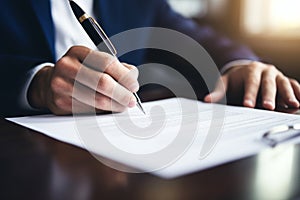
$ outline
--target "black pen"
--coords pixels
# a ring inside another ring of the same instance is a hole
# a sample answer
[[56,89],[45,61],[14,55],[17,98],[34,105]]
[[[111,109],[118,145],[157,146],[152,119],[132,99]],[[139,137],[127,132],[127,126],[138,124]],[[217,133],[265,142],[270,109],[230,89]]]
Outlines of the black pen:
[[[70,5],[74,14],[82,26],[93,42],[97,47],[102,42],[104,42],[107,49],[103,50],[102,48],[101,51],[106,51],[104,52],[110,53],[114,56],[117,57],[117,52],[114,46],[98,23],[91,17],[86,14],[74,1],[70,0],[69,1]],[[140,99],[136,93],[133,93],[137,101],[137,105],[141,111],[145,114],[146,114],[141,104],[141,103]]]

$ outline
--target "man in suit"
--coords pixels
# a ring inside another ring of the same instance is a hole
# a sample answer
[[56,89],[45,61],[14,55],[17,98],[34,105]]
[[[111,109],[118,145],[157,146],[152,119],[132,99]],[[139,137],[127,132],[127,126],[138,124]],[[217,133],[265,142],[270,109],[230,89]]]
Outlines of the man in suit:
[[[16,2],[8,0],[1,0],[0,5],[1,9],[0,16],[1,38],[0,53],[1,71],[0,75],[1,101],[0,109],[3,116],[23,115],[37,113],[52,112],[59,115],[70,114],[72,110],[72,100],[79,108],[78,112],[84,112],[93,106],[99,111],[122,111],[127,107],[134,107],[136,102],[132,92],[136,92],[139,87],[136,76],[131,76],[122,82],[121,78],[130,72],[135,70],[134,66],[126,63],[122,64],[103,52],[94,51],[95,48],[74,17],[67,1],[51,0],[24,0]],[[141,27],[154,26],[172,29],[188,35],[199,42],[208,52],[212,57],[217,65],[224,73],[218,82],[215,90],[203,99],[208,102],[217,102],[224,97],[226,90],[235,93],[243,93],[242,105],[249,107],[255,107],[257,96],[261,96],[261,104],[267,109],[273,110],[277,103],[291,107],[299,107],[300,87],[298,82],[285,76],[273,66],[259,62],[257,57],[248,49],[221,36],[208,27],[202,27],[174,12],[169,6],[165,0],[142,1],[138,0],[100,0],[88,1],[78,0],[77,2],[87,13],[91,13],[101,24],[109,36],[131,29]],[[142,64],[145,55],[143,53],[138,55],[124,57],[123,61],[135,64]],[[73,89],[75,76],[79,69],[83,69],[87,78],[81,81],[79,87]],[[81,67],[81,63],[87,55],[92,55],[97,61],[89,63],[89,67],[85,66]],[[90,97],[96,92],[96,105],[92,104]],[[100,77],[97,87],[91,86]],[[112,94],[114,88],[117,88],[117,97]],[[78,91],[78,96],[72,96],[74,89]]]

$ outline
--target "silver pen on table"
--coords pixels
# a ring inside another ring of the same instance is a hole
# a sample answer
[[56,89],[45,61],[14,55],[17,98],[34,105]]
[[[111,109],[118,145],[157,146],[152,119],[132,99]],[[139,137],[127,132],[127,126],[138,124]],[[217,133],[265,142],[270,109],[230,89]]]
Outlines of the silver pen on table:
[[[117,57],[117,52],[114,46],[101,27],[94,19],[86,14],[74,1],[70,0],[69,1],[70,5],[74,14],[82,26],[93,42],[97,47],[101,42],[105,42],[104,43],[110,53],[115,57]],[[141,101],[137,94],[133,93],[137,101],[137,106],[145,115],[146,113],[142,106]]]

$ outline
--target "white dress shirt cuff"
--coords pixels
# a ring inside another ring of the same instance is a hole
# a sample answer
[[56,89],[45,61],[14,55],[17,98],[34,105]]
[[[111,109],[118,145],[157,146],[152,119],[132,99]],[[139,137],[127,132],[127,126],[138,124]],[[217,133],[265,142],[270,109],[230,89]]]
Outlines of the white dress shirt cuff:
[[23,109],[30,110],[34,111],[38,109],[33,108],[29,103],[27,96],[29,87],[34,77],[37,73],[38,71],[47,66],[52,66],[53,68],[54,64],[52,63],[44,63],[35,67],[30,71],[28,73],[27,79],[21,92],[20,104]]
[[241,59],[242,60],[238,60],[232,61],[228,63],[221,68],[220,73],[223,74],[228,70],[232,68],[232,67],[246,65],[250,64],[254,61],[253,60]]

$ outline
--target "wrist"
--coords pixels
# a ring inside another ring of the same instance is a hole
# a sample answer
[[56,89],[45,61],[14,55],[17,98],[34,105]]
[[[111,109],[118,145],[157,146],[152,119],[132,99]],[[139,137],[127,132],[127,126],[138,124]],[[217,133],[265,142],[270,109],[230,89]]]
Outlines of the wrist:
[[34,108],[38,109],[42,109],[47,108],[47,98],[46,98],[49,87],[49,85],[53,68],[54,67],[46,66],[38,71],[32,80],[32,81],[28,89],[27,97],[28,99],[29,104]]

